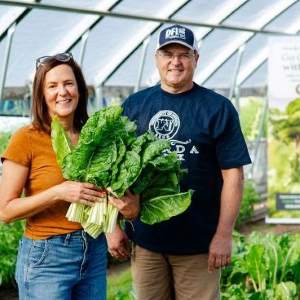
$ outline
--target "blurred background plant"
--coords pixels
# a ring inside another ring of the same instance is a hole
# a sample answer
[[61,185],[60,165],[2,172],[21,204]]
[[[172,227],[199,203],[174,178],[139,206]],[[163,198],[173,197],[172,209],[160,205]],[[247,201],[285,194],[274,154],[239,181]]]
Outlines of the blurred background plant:
[[251,180],[246,180],[244,184],[244,188],[243,197],[241,204],[239,215],[236,222],[236,228],[238,228],[243,225],[248,221],[250,221],[252,216],[253,216],[254,210],[254,204],[259,203],[260,201],[260,197],[255,188],[255,183]]
[[[2,154],[6,147],[10,138],[11,134],[12,133],[4,132],[0,132],[0,155]],[[1,175],[1,171],[0,173]]]
[[23,233],[24,227],[24,221],[18,221],[11,224],[0,224],[0,254],[1,252],[0,259],[0,286],[4,287],[8,287],[14,284],[14,275],[16,259],[19,241]]

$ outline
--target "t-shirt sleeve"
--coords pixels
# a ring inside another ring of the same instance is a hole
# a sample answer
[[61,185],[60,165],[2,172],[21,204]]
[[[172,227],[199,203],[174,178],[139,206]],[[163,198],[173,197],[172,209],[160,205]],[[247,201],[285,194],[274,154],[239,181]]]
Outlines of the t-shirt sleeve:
[[28,129],[24,128],[21,128],[13,134],[6,149],[2,155],[1,158],[2,163],[5,159],[7,159],[13,161],[22,165],[25,166],[29,167],[30,165],[32,154],[30,144]]
[[219,165],[220,165],[221,169],[226,169],[238,167],[252,163],[251,161],[245,140],[241,130],[238,114],[231,102],[228,101],[224,103],[223,108],[219,112],[214,123],[214,133],[216,145],[216,153]]

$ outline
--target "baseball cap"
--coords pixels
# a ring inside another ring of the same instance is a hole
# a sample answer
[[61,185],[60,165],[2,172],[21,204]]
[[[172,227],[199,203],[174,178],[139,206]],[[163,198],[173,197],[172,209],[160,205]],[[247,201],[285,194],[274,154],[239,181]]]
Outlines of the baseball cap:
[[160,33],[158,38],[158,42],[156,50],[158,50],[163,47],[169,44],[175,43],[180,44],[194,50],[198,51],[197,43],[194,35],[193,31],[186,27],[176,24],[171,26],[170,26],[163,29]]

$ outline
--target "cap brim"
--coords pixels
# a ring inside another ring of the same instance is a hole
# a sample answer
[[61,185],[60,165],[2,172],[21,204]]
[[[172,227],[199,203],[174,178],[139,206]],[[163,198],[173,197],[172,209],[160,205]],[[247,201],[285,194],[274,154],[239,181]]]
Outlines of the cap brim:
[[186,43],[181,41],[173,40],[171,40],[163,44],[156,48],[158,49],[155,50],[158,50],[167,45],[172,44],[179,44],[184,46],[192,50],[198,51],[197,49]]

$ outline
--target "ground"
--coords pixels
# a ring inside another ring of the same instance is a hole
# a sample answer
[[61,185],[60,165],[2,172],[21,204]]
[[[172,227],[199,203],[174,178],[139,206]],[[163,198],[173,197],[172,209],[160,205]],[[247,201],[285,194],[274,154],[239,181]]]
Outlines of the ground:
[[[300,225],[289,225],[283,224],[285,225],[277,224],[275,225],[265,224],[264,221],[261,221],[249,224],[248,224],[242,227],[239,231],[242,233],[247,235],[253,231],[266,232],[264,233],[270,232],[279,233],[277,234],[286,233],[300,233]],[[15,289],[3,290],[0,289],[0,300],[18,300],[18,297],[17,292]],[[127,263],[123,263],[119,265],[115,265],[111,267],[108,271],[108,275],[116,274],[127,268],[128,268],[129,264],[128,261]]]

